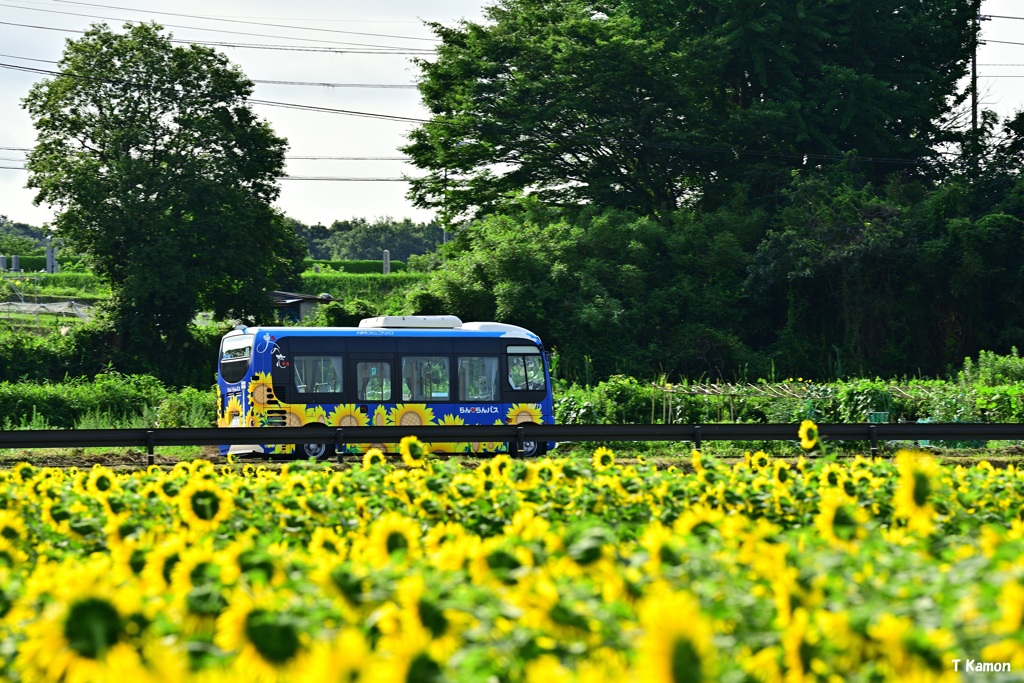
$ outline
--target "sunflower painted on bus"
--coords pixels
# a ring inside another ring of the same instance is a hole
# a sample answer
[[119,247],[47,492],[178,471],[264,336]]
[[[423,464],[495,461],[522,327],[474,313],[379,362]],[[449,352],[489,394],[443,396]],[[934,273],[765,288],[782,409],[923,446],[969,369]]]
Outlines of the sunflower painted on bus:
[[[221,343],[218,371],[218,425],[225,427],[270,427],[277,426],[334,427],[553,423],[553,408],[547,355],[538,336],[518,326],[491,322],[463,322],[454,316],[387,316],[362,320],[358,327],[241,327],[226,334]],[[541,442],[497,443],[465,442],[428,444],[431,451],[453,453],[505,452],[528,457],[542,455],[554,445]],[[223,452],[294,453],[294,445],[254,444],[221,447]],[[299,446],[302,457],[325,458],[334,453],[331,444],[312,443]],[[397,444],[349,444],[345,451],[360,454],[376,446],[386,453],[397,453]]]

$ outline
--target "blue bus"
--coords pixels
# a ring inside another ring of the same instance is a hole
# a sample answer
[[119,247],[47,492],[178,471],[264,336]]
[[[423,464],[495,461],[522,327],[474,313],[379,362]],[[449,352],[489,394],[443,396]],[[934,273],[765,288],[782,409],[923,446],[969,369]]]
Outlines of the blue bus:
[[[361,320],[358,327],[239,327],[222,337],[218,370],[218,425],[222,427],[304,426],[309,428],[402,425],[553,424],[553,404],[547,355],[538,336],[520,326],[491,322],[462,322],[457,316],[386,316]],[[541,442],[496,443],[468,442],[426,444],[432,453],[482,453],[507,452],[514,456],[540,456],[554,445]],[[312,443],[299,446],[266,444],[221,446],[221,452],[251,452],[322,459],[335,452],[331,444]],[[346,444],[346,453],[361,453],[373,447],[392,453],[398,449],[395,443]]]

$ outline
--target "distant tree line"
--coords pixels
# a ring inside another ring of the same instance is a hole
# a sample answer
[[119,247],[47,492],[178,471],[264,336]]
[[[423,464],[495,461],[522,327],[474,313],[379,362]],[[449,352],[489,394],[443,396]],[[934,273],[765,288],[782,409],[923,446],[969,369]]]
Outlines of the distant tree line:
[[305,243],[311,258],[319,260],[344,260],[381,259],[384,249],[388,250],[392,259],[406,261],[411,255],[420,255],[432,251],[444,241],[444,234],[440,225],[436,222],[416,223],[407,218],[399,221],[386,216],[372,221],[362,218],[335,221],[329,226],[318,225],[309,226],[289,217],[286,222]]
[[42,228],[23,223],[11,221],[6,215],[0,214],[0,255],[34,256],[43,254],[47,245],[47,237]]

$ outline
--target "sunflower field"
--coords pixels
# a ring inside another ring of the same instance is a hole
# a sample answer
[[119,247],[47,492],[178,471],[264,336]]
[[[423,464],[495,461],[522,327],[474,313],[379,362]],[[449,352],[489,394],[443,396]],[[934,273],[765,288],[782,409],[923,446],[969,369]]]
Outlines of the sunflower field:
[[276,471],[255,464],[217,466],[202,460],[128,474],[105,469],[47,469],[23,463],[0,473],[0,679],[21,682],[152,681],[463,682],[953,681],[982,669],[986,681],[1020,679],[1024,661],[1024,471],[981,464],[969,468],[944,466],[923,453],[902,452],[893,460],[774,459],[758,451],[730,465],[695,451],[688,471],[620,461],[604,446],[587,459],[512,460],[503,455],[475,464],[425,460],[417,441],[406,440],[401,463],[373,451],[350,469],[294,462]]

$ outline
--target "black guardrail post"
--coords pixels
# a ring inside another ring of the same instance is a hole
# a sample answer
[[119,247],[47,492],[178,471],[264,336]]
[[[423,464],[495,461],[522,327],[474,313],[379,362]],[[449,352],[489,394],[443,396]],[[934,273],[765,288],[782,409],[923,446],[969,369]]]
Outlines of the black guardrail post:
[[694,447],[697,451],[701,449],[701,425],[695,425],[693,429],[693,437]]
[[342,427],[338,427],[335,432],[335,453],[338,463],[342,463],[345,444],[344,431]]
[[155,464],[154,452],[155,450],[155,434],[153,430],[146,430],[146,437],[147,459],[147,465],[151,466]]
[[878,442],[877,429],[875,424],[869,424],[868,426],[870,445],[871,457],[877,457],[878,453]]

